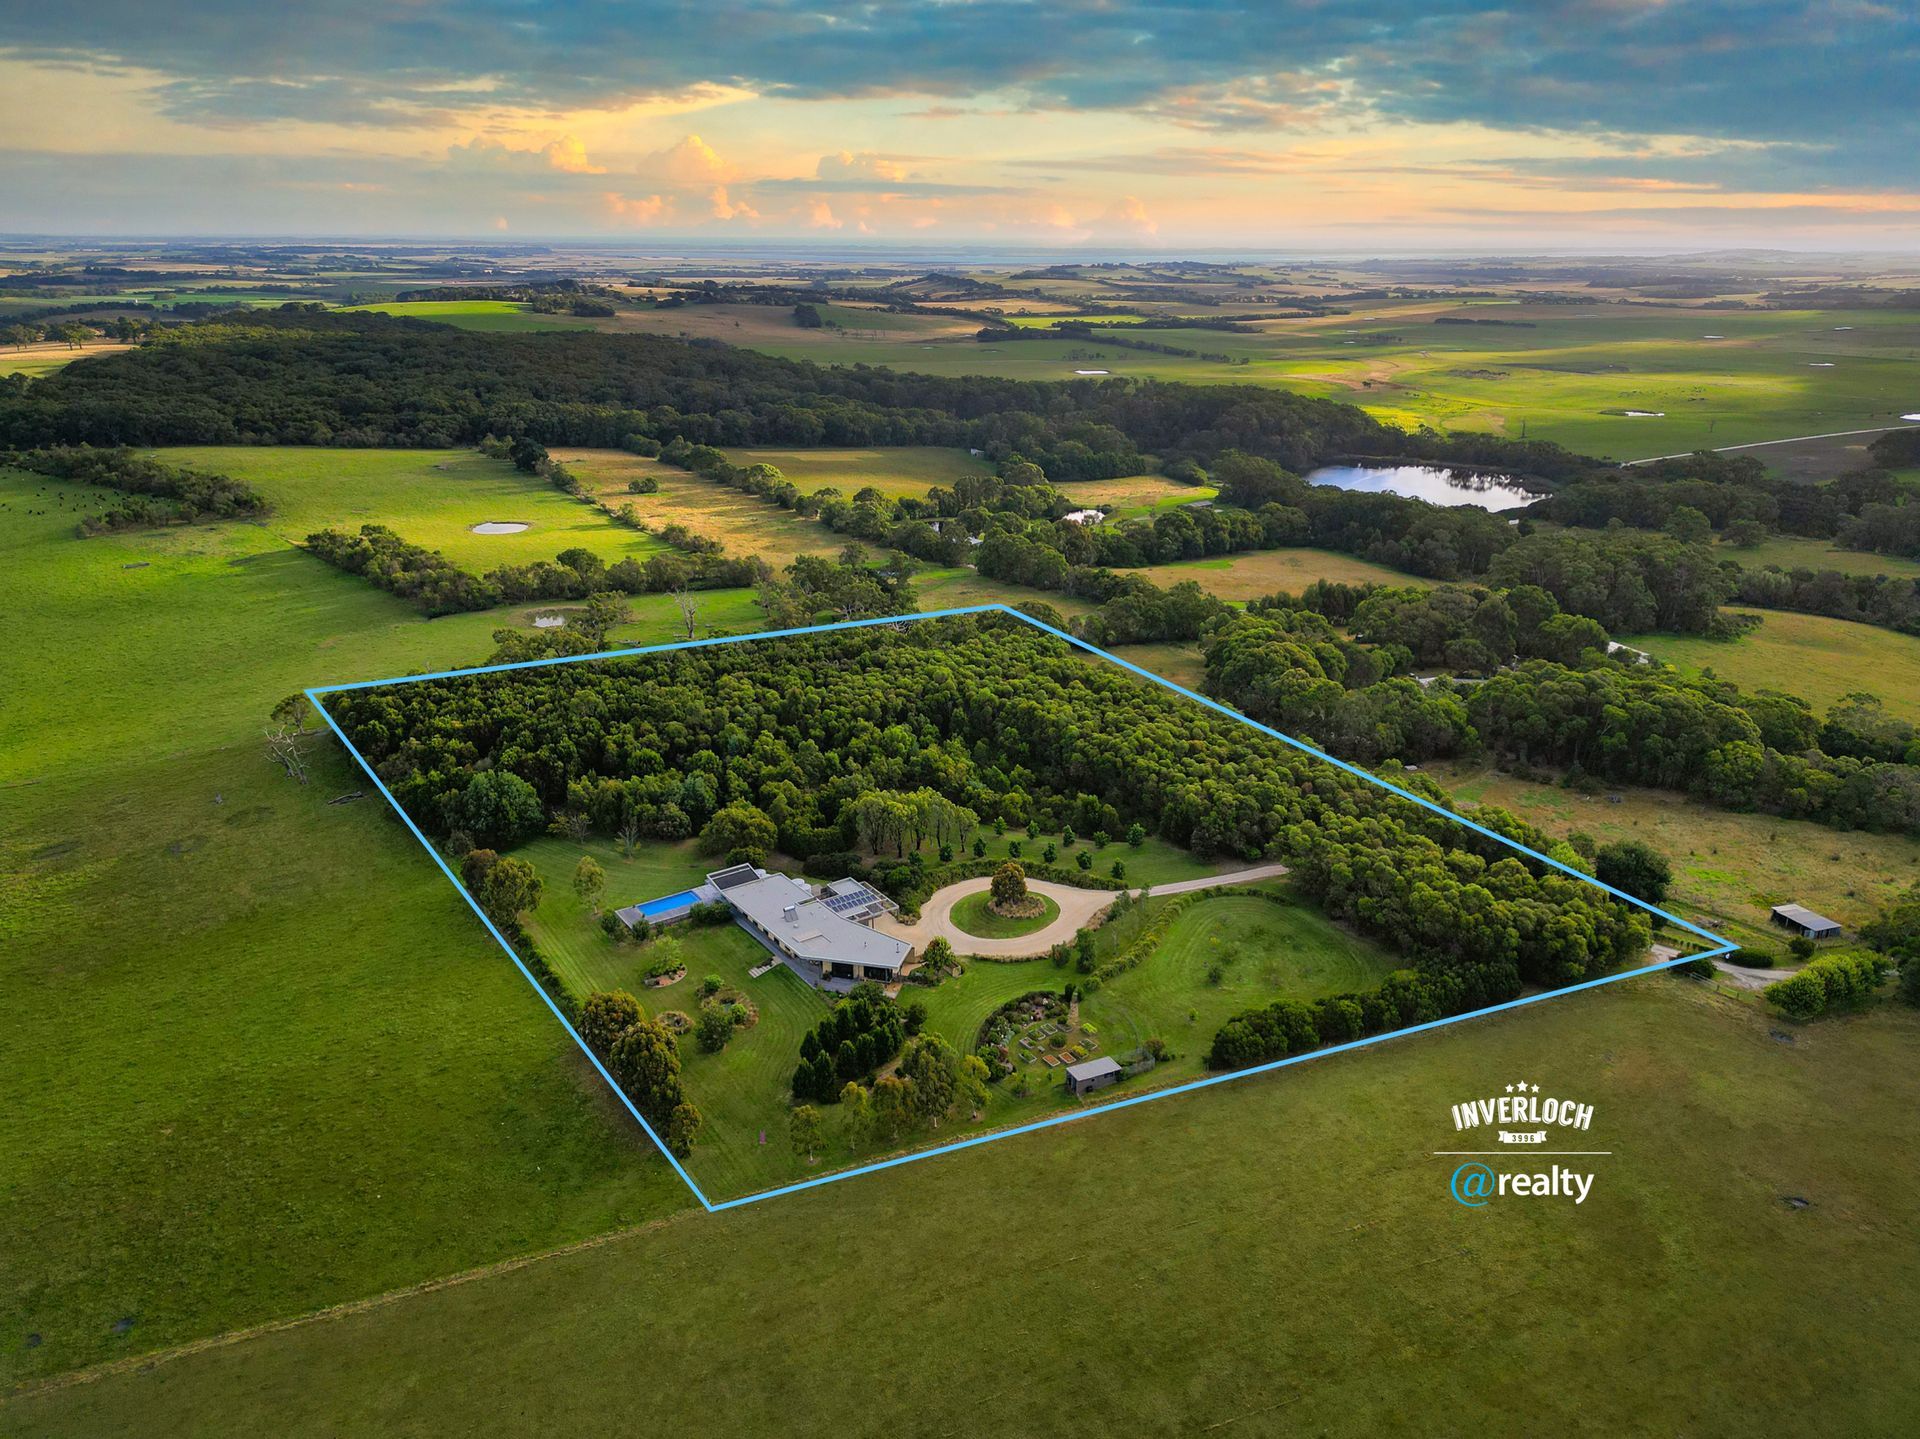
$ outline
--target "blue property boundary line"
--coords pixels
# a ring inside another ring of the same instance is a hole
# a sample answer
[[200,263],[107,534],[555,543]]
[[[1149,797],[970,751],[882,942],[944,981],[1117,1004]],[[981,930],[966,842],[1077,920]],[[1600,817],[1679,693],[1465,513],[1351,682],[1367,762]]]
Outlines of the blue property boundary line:
[[[1737,945],[1694,923],[1637,898],[1410,791],[1050,625],[1002,602],[873,619],[850,621],[542,659],[429,672],[391,678],[310,687],[303,691],[332,731],[628,1111],[707,1212],[715,1213],[1226,1083],[1498,1013],[1733,951]],[[373,688],[847,630],[981,614],[1005,614],[1330,765],[1358,777],[1673,924],[1715,946],[1704,951],[1371,1036],[997,1130],[961,1140],[719,1202],[711,1201],[647,1120],[632,1103],[562,1011],[327,710],[320,696]]]

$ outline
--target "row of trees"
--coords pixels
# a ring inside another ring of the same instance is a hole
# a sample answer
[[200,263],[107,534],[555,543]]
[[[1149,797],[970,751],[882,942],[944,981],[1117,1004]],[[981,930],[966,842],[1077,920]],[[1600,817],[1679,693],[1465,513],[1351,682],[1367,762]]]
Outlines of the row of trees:
[[582,1004],[577,1028],[581,1037],[601,1060],[614,1080],[675,1154],[688,1154],[703,1121],[696,1107],[686,1100],[681,1078],[681,1062],[677,1037],[659,1020],[647,1017],[632,994],[620,990],[591,992]]
[[245,482],[223,474],[175,466],[135,454],[124,448],[64,446],[0,455],[0,463],[74,482],[106,487],[122,492],[127,497],[97,514],[82,519],[78,527],[81,535],[216,519],[260,517],[271,511],[265,496]]
[[1556,478],[1585,472],[1592,464],[1550,445],[1396,430],[1347,405],[1256,386],[1197,386],[1119,378],[1090,383],[912,375],[861,366],[829,368],[662,336],[569,332],[482,334],[366,312],[329,312],[298,305],[218,315],[200,324],[172,327],[140,347],[0,395],[0,443],[18,446],[81,441],[138,445],[260,443],[439,446],[476,443],[487,434],[522,435],[547,445],[619,446],[631,436],[708,445],[851,446],[923,444],[976,447],[996,460],[1017,452],[1061,482],[1136,473],[1144,454],[1203,462],[1235,448],[1298,470],[1342,454],[1457,460]]

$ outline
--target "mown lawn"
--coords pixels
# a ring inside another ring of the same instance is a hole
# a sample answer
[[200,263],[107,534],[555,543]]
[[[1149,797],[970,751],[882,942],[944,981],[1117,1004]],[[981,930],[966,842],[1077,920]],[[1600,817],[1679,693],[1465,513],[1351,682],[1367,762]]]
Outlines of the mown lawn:
[[1082,1013],[1098,1022],[1107,1053],[1125,1054],[1154,1036],[1164,1039],[1175,1051],[1174,1059],[1151,1073],[1155,1084],[1204,1072],[1204,1056],[1217,1029],[1234,1015],[1281,998],[1311,1000],[1330,995],[1370,991],[1401,962],[1384,948],[1337,925],[1280,886],[1261,886],[1266,893],[1236,892],[1194,900],[1174,922],[1165,939],[1145,961],[1109,981],[1083,1004]]
[[[535,864],[546,883],[542,901],[526,920],[529,932],[576,999],[597,990],[626,989],[653,1015],[675,1010],[698,1020],[701,982],[710,975],[743,994],[758,1012],[758,1023],[738,1031],[720,1054],[705,1054],[692,1033],[680,1038],[683,1084],[705,1123],[686,1165],[711,1198],[766,1186],[799,1172],[788,1139],[790,1083],[803,1036],[828,1012],[829,1000],[782,966],[755,978],[748,972],[768,960],[768,952],[736,925],[671,925],[649,944],[615,943],[572,889],[572,875],[582,855],[592,855],[609,877],[603,905],[611,909],[697,885],[718,862],[699,853],[695,842],[642,845],[629,861],[613,843],[546,838],[514,851]],[[667,986],[647,987],[644,978],[658,943],[672,944],[685,962],[686,978]]]

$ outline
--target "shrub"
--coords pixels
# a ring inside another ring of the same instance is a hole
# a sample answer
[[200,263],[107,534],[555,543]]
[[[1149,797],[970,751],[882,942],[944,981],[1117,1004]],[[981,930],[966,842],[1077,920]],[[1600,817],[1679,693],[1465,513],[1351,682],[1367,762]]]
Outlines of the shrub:
[[1870,997],[1886,977],[1887,963],[1882,956],[1866,952],[1832,954],[1812,962],[1798,973],[1768,986],[1764,992],[1767,999],[1793,1018],[1807,1020],[1831,1008]]
[[700,1047],[705,1053],[717,1053],[724,1049],[736,1026],[733,1006],[722,1003],[707,1003],[702,1008],[699,1019],[696,1024],[696,1037]]

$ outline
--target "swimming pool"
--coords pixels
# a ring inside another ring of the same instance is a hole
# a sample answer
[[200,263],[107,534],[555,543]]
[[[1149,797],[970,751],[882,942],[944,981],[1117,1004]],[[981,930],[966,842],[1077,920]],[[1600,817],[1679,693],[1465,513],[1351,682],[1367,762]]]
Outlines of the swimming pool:
[[635,907],[643,917],[652,920],[664,914],[689,908],[698,901],[698,892],[692,888],[676,894],[644,902]]

